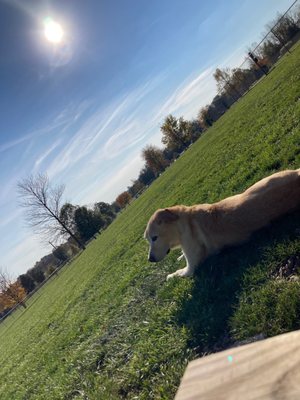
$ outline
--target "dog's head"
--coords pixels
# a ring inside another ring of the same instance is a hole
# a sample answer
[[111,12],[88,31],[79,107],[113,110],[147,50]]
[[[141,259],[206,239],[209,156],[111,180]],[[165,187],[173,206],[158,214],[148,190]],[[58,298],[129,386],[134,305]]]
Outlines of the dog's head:
[[145,238],[149,241],[150,247],[148,259],[151,262],[157,262],[162,260],[169,252],[171,248],[178,246],[178,231],[176,222],[180,218],[173,209],[159,209],[153,214],[148,223],[144,235]]

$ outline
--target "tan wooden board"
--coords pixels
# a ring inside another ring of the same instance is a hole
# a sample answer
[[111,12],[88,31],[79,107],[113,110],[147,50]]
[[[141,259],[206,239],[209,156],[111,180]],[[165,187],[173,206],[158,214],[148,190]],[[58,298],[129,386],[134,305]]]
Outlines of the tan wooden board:
[[175,400],[269,400],[300,400],[300,330],[224,351],[197,359],[189,363],[177,393]]

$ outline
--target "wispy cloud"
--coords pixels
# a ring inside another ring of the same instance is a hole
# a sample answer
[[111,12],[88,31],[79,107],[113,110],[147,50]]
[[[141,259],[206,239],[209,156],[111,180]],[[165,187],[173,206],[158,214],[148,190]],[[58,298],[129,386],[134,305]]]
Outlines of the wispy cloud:
[[236,68],[240,66],[246,59],[246,50],[245,45],[242,45],[230,54],[224,59],[218,63],[220,69],[221,68],[227,67],[232,68]]
[[191,114],[191,112],[195,112],[195,104],[198,109],[214,96],[215,92],[215,84],[212,85],[212,74],[215,67],[210,67],[199,73],[194,73],[184,81],[166,101],[160,107],[158,114],[156,118],[162,118],[171,113],[178,114],[182,113]]
[[83,192],[79,194],[78,199],[82,204],[86,204],[93,203],[98,200],[112,202],[120,192],[125,189],[129,186],[134,178],[137,178],[136,174],[143,166],[144,162],[139,154],[135,154],[134,156],[130,155],[123,160],[122,164],[118,166],[117,170],[113,169],[99,181],[93,182],[85,188]]
[[41,165],[54,150],[61,144],[62,140],[63,139],[58,139],[50,148],[45,150],[39,157],[35,162],[34,167],[34,172],[36,172]]
[[143,135],[141,128],[138,134],[133,132],[133,140],[130,139],[130,134],[134,126],[136,127],[135,119],[138,113],[142,100],[152,91],[156,88],[162,78],[162,75],[150,79],[145,83],[121,96],[110,104],[105,108],[101,107],[92,113],[85,121],[53,161],[48,169],[49,176],[54,177],[72,168],[86,157],[93,157],[97,152],[97,158],[99,153],[103,156],[110,158],[116,157],[120,152],[126,150],[125,146],[120,146],[119,140],[123,140],[123,144],[139,141]]
[[4,205],[8,203],[11,203],[13,198],[15,198],[17,182],[21,178],[23,171],[21,170],[17,170],[19,171],[16,171],[3,183],[0,194],[0,206],[2,210],[4,206]]
[[22,210],[16,210],[6,215],[3,219],[3,216],[0,222],[0,228],[2,228],[10,224],[17,219],[21,218]]
[[67,107],[50,122],[45,122],[43,127],[32,131],[16,139],[7,142],[0,145],[0,153],[35,139],[35,140],[42,136],[45,136],[50,134],[54,131],[58,129],[63,133],[78,120],[87,109],[90,103],[84,101],[78,105],[71,104]]
[[23,137],[4,143],[0,145],[0,153],[10,149],[18,145],[30,140],[40,134],[40,131],[37,131],[33,132],[23,136]]

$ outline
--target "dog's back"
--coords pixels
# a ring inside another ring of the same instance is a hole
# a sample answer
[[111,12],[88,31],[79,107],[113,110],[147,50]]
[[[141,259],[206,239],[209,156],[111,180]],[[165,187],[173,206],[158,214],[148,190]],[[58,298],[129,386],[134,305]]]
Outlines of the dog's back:
[[241,203],[238,210],[244,220],[248,223],[250,228],[253,223],[254,229],[258,229],[276,218],[300,207],[300,170],[288,170],[286,171],[278,172],[256,183],[241,194]]
[[217,203],[212,204],[209,211],[209,221],[213,224],[209,230],[213,232],[212,239],[214,243],[214,247],[221,247],[232,244],[239,243],[249,238],[252,232],[265,226],[273,220],[287,213],[300,208],[300,170],[291,171],[287,170],[272,175],[259,181],[242,193],[225,199]]

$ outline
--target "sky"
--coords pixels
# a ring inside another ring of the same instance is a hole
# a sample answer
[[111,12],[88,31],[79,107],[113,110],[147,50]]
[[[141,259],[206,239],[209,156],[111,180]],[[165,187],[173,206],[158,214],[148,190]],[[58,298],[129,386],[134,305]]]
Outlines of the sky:
[[[0,266],[16,277],[30,268],[51,249],[25,225],[24,216],[17,193],[17,183],[32,174],[47,173],[52,184],[66,184],[64,200],[79,205],[88,205],[101,201],[111,202],[136,179],[143,164],[140,151],[148,144],[161,145],[160,125],[168,114],[194,119],[201,107],[209,103],[216,94],[216,86],[212,75],[217,67],[235,67],[241,64],[250,45],[260,39],[267,23],[291,5],[291,0],[151,0],[58,0],[0,0],[0,231]],[[48,41],[44,32],[46,18],[58,22],[63,32],[62,40],[59,44]]]

